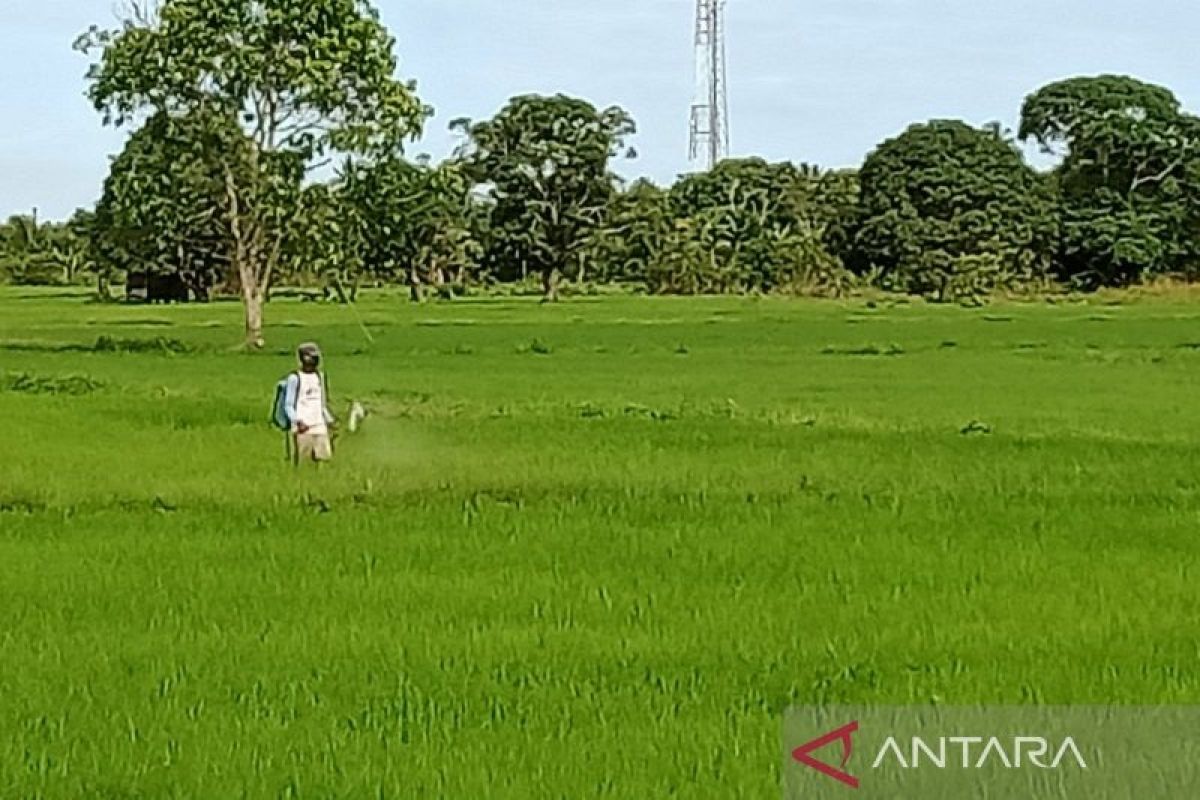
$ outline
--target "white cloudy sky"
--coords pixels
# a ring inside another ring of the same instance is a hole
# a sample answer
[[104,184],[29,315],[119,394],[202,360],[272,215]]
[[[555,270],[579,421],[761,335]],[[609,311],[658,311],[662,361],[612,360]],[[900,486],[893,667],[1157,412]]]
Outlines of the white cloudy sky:
[[[1200,32],[1200,8],[1194,0],[728,0],[734,152],[837,166],[856,165],[875,144],[915,121],[944,116],[1014,126],[1023,96],[1043,83],[1076,74],[1124,72],[1171,86],[1191,110],[1200,111],[1200,80],[1194,40]],[[439,110],[417,152],[445,155],[453,145],[445,125],[456,116],[486,117],[514,93],[562,91],[628,108],[639,122],[638,160],[620,167],[623,172],[667,181],[686,168],[687,111],[693,90],[691,38],[694,0],[376,0],[400,44],[403,76],[419,80],[423,98]],[[58,217],[96,200],[109,156],[120,147],[124,133],[104,130],[82,96],[86,60],[70,49],[75,36],[93,22],[110,23],[113,0],[9,0],[0,27],[0,215],[37,206],[48,216]]]

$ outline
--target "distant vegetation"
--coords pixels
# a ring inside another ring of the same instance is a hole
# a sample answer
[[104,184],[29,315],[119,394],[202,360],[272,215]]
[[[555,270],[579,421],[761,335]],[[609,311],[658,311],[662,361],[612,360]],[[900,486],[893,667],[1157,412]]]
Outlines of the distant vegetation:
[[[315,17],[304,4],[282,5],[256,16],[245,3],[168,0],[155,10],[135,7],[118,31],[89,30],[77,46],[97,59],[89,75],[90,97],[106,123],[132,131],[92,211],[80,211],[70,223],[46,225],[31,217],[15,217],[0,227],[0,276],[14,283],[71,283],[92,276],[103,299],[127,272],[177,275],[198,300],[216,292],[238,295],[245,305],[247,342],[261,345],[263,305],[274,285],[286,283],[320,288],[328,299],[353,303],[361,285],[404,284],[414,300],[526,282],[552,302],[566,281],[663,294],[779,292],[838,295],[864,285],[945,301],[979,301],[998,291],[1036,291],[1055,286],[1083,290],[1128,285],[1162,274],[1192,279],[1200,264],[1200,118],[1185,112],[1171,91],[1124,76],[1080,77],[1047,86],[1027,98],[1018,133],[946,120],[919,124],[876,148],[860,170],[835,171],[753,158],[730,160],[664,188],[642,180],[626,184],[612,174],[613,161],[637,156],[628,143],[636,124],[622,108],[601,109],[567,95],[514,97],[492,120],[453,122],[464,141],[443,164],[405,157],[405,144],[420,134],[431,112],[397,74],[394,41],[365,0],[333,0]],[[1035,143],[1057,158],[1052,172],[1036,172],[1024,159],[1018,143]]]

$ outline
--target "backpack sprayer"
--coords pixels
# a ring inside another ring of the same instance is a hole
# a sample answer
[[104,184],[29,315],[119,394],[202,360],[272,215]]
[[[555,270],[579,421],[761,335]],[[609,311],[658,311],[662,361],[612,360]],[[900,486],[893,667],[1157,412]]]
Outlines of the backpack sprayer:
[[[293,461],[292,413],[298,398],[294,395],[289,399],[290,387],[295,385],[298,392],[300,377],[300,371],[293,371],[279,381],[276,386],[270,419],[275,428],[285,433],[286,458]],[[360,401],[352,401],[346,417],[348,434],[357,434],[370,413]],[[320,349],[314,344],[304,344],[299,349],[298,354],[302,363],[307,362],[314,371],[320,363]],[[327,378],[324,372],[319,372],[323,404],[327,404],[329,395]],[[334,419],[329,419],[331,427],[331,438],[336,439],[340,429],[334,426]]]
[[[292,457],[291,423],[287,403],[288,386],[293,377],[298,378],[299,372],[293,372],[279,381],[276,387],[271,414],[271,421],[274,427],[288,434],[286,438],[288,451],[287,456],[290,461]],[[369,413],[360,401],[352,401],[347,416],[347,431],[351,434],[356,434],[361,428]],[[309,343],[299,346],[298,355],[301,361],[311,357],[314,366],[320,362],[320,350],[316,344]],[[352,303],[350,307],[362,332],[369,343],[374,345],[375,339]],[[321,375],[323,398],[328,403],[328,383],[323,371]],[[336,437],[338,431],[335,427],[331,434]]]

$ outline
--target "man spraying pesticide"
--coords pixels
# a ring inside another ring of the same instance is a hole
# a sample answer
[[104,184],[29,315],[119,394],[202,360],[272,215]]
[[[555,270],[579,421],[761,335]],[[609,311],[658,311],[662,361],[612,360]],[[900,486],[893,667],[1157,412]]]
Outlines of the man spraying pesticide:
[[323,463],[331,460],[333,456],[331,430],[337,422],[328,409],[328,396],[327,381],[321,369],[321,351],[317,344],[305,343],[298,348],[299,369],[278,383],[272,421],[280,429],[288,433],[288,456],[296,466],[303,462]]

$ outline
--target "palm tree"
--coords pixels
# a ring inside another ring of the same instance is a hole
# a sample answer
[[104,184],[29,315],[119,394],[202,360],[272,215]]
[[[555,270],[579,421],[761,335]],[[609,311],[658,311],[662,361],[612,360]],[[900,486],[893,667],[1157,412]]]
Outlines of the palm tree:
[[34,283],[73,282],[81,272],[89,268],[90,258],[86,244],[69,225],[41,224],[36,208],[31,215],[12,216],[8,222],[0,226],[0,271],[6,272],[14,283]]
[[15,283],[26,283],[47,264],[48,241],[44,231],[38,220],[36,208],[31,216],[20,215],[11,217],[3,227],[0,239],[0,266]]

